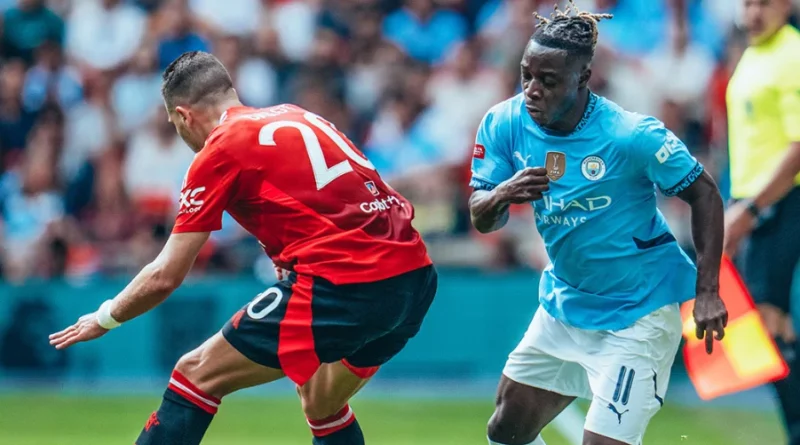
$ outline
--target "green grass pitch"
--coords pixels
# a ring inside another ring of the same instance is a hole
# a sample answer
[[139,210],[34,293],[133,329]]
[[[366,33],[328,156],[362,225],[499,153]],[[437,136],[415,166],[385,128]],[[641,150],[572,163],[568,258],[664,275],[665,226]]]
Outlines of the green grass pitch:
[[[150,413],[160,402],[155,397],[59,396],[17,394],[0,396],[0,444],[19,445],[131,445]],[[485,445],[485,424],[492,411],[491,400],[416,401],[360,398],[352,403],[370,445]],[[645,441],[646,445],[776,445],[784,442],[778,418],[771,414],[701,408],[671,407],[667,405],[653,420]],[[310,434],[301,414],[298,401],[291,398],[260,398],[249,395],[227,397],[203,444],[208,445],[310,445]],[[544,437],[549,445],[567,445],[553,430],[547,430]]]

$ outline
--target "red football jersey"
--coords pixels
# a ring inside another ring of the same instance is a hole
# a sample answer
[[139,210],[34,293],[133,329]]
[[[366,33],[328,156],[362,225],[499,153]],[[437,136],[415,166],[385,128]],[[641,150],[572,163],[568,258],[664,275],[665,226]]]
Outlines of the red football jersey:
[[196,156],[187,173],[181,193],[180,207],[173,233],[214,231],[220,229],[223,211],[227,211],[244,228],[256,237],[276,264],[303,274],[322,277],[336,284],[379,281],[431,264],[423,240],[411,224],[414,213],[412,205],[383,181],[373,166],[349,140],[329,123],[318,116],[294,105],[282,105],[264,109],[241,107],[229,109],[209,136],[203,149]]

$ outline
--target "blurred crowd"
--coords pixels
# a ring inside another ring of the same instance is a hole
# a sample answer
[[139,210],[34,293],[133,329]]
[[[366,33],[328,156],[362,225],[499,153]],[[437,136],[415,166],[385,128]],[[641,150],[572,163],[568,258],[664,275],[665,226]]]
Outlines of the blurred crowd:
[[[433,256],[441,262],[499,268],[520,266],[541,267],[547,262],[528,207],[516,208],[508,230],[494,236],[477,236],[471,231],[466,206],[470,159],[476,127],[488,107],[518,92],[519,58],[535,24],[532,13],[550,14],[553,0],[0,0],[0,275],[7,280],[60,277],[77,278],[133,272],[155,256],[171,230],[181,182],[193,156],[167,120],[160,98],[160,72],[185,50],[213,51],[230,71],[244,103],[259,107],[290,101],[326,117],[358,144],[390,183],[416,203],[416,226],[430,242]],[[615,14],[615,19],[602,22],[591,88],[629,109],[658,116],[681,138],[723,183],[726,160],[725,85],[746,43],[735,25],[736,11],[729,0],[689,0],[685,19],[675,19],[673,0],[577,0],[582,9]],[[198,260],[198,271],[244,273],[266,269],[259,247],[231,220],[227,220]],[[691,246],[686,206],[666,200],[663,208],[683,245]]]

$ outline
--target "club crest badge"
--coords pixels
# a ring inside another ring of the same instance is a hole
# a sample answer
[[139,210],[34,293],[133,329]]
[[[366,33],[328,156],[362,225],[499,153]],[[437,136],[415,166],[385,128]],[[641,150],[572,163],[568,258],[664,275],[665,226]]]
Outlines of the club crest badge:
[[588,156],[582,161],[581,168],[582,173],[585,178],[591,181],[596,181],[604,177],[606,170],[606,166],[603,160],[597,156]]
[[553,181],[556,181],[564,175],[566,166],[565,154],[560,152],[547,152],[545,165],[549,179]]
[[377,187],[373,181],[368,181],[364,183],[367,189],[373,195],[377,197],[380,193]]

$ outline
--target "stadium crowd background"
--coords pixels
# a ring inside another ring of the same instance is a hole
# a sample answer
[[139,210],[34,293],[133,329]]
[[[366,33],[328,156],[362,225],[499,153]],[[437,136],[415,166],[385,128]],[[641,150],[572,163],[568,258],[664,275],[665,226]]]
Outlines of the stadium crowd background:
[[[528,207],[520,207],[509,229],[493,237],[474,236],[466,208],[469,163],[476,127],[488,107],[518,92],[518,64],[522,50],[535,25],[531,12],[550,13],[554,0],[53,0],[0,0],[2,23],[0,86],[0,265],[4,279],[15,283],[33,277],[84,277],[133,273],[154,257],[170,232],[183,176],[193,156],[167,121],[160,98],[160,73],[175,57],[188,50],[209,50],[219,56],[234,76],[237,90],[247,104],[259,107],[292,101],[327,118],[359,145],[391,184],[414,202],[417,212],[416,225],[431,245],[432,254],[442,264],[466,264],[489,268],[542,267],[547,262]],[[688,0],[688,21],[676,21],[671,0],[580,0],[581,8],[615,14],[614,19],[600,24],[600,41],[590,87],[629,109],[657,116],[694,151],[725,188],[726,152],[725,85],[746,43],[735,25],[737,8],[728,0]],[[229,219],[199,260],[197,272],[260,273],[270,268],[257,244]],[[675,200],[662,205],[680,242],[691,250],[688,208]]]

